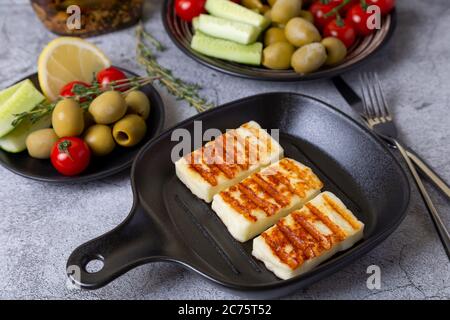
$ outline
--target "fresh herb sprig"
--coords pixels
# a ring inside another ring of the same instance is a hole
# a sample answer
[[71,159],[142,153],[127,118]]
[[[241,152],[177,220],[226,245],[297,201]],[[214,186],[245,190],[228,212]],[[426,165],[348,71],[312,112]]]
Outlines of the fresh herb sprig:
[[[158,79],[158,77],[133,77],[121,80],[113,81],[106,88],[101,86],[95,79],[91,84],[89,88],[79,84],[75,84],[72,90],[74,94],[72,98],[80,103],[80,107],[86,110],[94,99],[103,92],[113,90],[117,91],[127,89],[121,94],[125,95],[130,92],[138,89]],[[31,123],[35,123],[44,117],[49,116],[58,102],[64,97],[60,97],[55,102],[43,101],[30,111],[20,113],[15,115],[12,125],[16,126],[25,119],[28,119]]]
[[210,108],[214,107],[214,105],[200,96],[199,92],[201,88],[199,85],[181,80],[173,75],[172,71],[160,65],[154,53],[155,49],[160,52],[165,50],[164,46],[149,33],[143,27],[141,22],[136,29],[137,47],[137,61],[144,66],[149,77],[159,77],[158,82],[167,88],[167,90],[179,100],[185,100],[200,113]]

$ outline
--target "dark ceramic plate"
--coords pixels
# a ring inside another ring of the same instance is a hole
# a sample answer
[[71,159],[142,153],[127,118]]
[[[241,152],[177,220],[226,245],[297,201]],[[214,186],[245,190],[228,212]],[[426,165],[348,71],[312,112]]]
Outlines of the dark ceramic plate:
[[[36,180],[55,183],[62,182],[71,182],[75,183],[84,182],[100,179],[117,173],[125,169],[130,167],[134,159],[143,145],[163,130],[165,115],[163,103],[156,89],[151,85],[147,85],[141,89],[148,97],[151,104],[151,111],[147,123],[148,131],[143,141],[136,146],[131,148],[116,147],[114,151],[109,155],[105,157],[93,158],[86,171],[77,176],[71,177],[63,176],[56,171],[49,160],[41,160],[30,157],[26,151],[17,154],[9,153],[0,149],[0,165],[13,172],[22,176]],[[39,88],[37,74],[33,74],[28,78]],[[138,75],[123,69],[122,70],[130,76],[136,76]]]
[[[410,192],[408,181],[402,168],[385,144],[367,129],[339,111],[323,102],[304,95],[288,93],[268,93],[238,100],[195,116],[165,132],[142,148],[133,165],[131,176],[134,198],[134,205],[128,218],[114,230],[75,249],[68,260],[67,271],[71,279],[83,288],[94,289],[101,287],[127,271],[139,265],[159,261],[169,261],[178,263],[198,273],[218,285],[246,296],[268,298],[285,295],[306,286],[337,271],[374,248],[394,231],[405,216]],[[171,157],[172,148],[179,142],[171,140],[171,133],[178,128],[186,129],[192,134],[194,130],[194,120],[202,121],[202,129],[217,128],[223,131],[228,128],[235,128],[247,121],[255,120],[265,129],[280,128],[280,142],[285,150],[285,155],[309,165],[324,182],[324,190],[332,191],[365,223],[364,238],[352,248],[333,257],[310,272],[288,280],[280,280],[265,268],[263,264],[251,256],[252,240],[242,244],[234,240],[208,204],[197,198],[177,179]],[[88,262],[94,259],[103,260],[105,266],[99,271],[93,274],[85,270]]]
[[190,44],[193,33],[191,24],[182,20],[175,14],[174,5],[175,0],[165,0],[162,12],[162,19],[166,30],[168,34],[177,47],[190,57],[204,65],[213,69],[227,74],[256,80],[279,81],[302,81],[329,78],[343,73],[353,68],[358,66],[382,48],[390,39],[396,27],[396,13],[395,8],[388,16],[383,19],[381,29],[369,36],[358,39],[356,43],[351,47],[345,60],[342,64],[334,67],[322,68],[315,72],[310,74],[298,74],[291,70],[272,70],[262,67],[254,67],[214,58],[208,57],[191,49]]

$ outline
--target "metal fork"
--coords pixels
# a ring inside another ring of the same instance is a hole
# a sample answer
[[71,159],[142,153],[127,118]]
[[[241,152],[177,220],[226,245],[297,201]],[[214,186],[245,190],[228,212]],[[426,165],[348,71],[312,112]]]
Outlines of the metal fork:
[[426,189],[405,149],[397,140],[397,130],[387,104],[381,83],[376,73],[364,73],[360,75],[361,89],[365,118],[369,127],[380,136],[388,140],[397,147],[404,159],[417,185],[423,199],[427,207],[449,259],[450,259],[450,236],[448,231],[432,201]]

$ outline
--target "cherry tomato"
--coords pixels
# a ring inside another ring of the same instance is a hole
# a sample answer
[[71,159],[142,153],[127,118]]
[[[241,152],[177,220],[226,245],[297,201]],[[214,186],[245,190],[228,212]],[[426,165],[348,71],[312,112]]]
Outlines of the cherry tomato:
[[384,16],[388,14],[395,6],[396,2],[395,0],[366,0],[367,5],[375,5],[379,6],[381,13],[382,16]]
[[[91,87],[91,85],[87,83],[80,81],[74,81],[67,83],[60,91],[60,96],[63,97],[72,97],[76,95],[73,90],[75,86],[75,85],[80,86],[86,87],[87,88]],[[80,102],[82,102],[86,101],[86,98],[82,98],[81,97]]]
[[188,22],[191,22],[193,18],[198,16],[202,13],[206,12],[204,7],[205,5],[206,0],[176,0],[175,3],[175,11],[178,16],[182,19]]
[[316,1],[310,6],[309,10],[312,14],[314,18],[314,24],[321,30],[331,21],[336,17],[334,15],[328,16],[330,17],[325,17],[325,15],[335,8],[337,4],[331,2],[327,4],[325,4],[320,1]]
[[65,137],[58,140],[53,147],[51,153],[51,162],[57,171],[66,176],[73,176],[78,174],[85,170],[89,164],[91,155],[90,149],[84,141],[77,137]]
[[[121,80],[127,79],[127,77],[124,72],[114,67],[110,67],[100,71],[97,75],[97,81],[102,86],[100,87],[107,88],[111,82]],[[120,91],[124,91],[128,90],[128,86],[124,86],[124,87],[119,88],[116,90]]]
[[354,43],[356,38],[356,32],[354,28],[350,25],[346,23],[341,19],[335,19],[325,26],[323,34],[324,34],[324,37],[331,37],[329,36],[335,37],[341,40],[347,48],[351,47]]
[[345,20],[346,24],[353,26],[357,33],[361,35],[366,36],[372,33],[376,29],[370,29],[367,24],[368,19],[374,13],[367,13],[360,4],[358,4],[351,7],[348,12]]

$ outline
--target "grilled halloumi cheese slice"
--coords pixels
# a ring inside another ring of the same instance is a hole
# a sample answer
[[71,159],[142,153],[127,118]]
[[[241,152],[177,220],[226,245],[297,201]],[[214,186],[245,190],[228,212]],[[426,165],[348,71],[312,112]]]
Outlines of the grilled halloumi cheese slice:
[[291,211],[300,208],[308,201],[320,193],[323,184],[310,168],[292,159],[285,158],[253,174],[236,185],[230,187],[214,196],[212,208],[220,218],[234,238],[239,241],[244,242],[258,235]]
[[207,202],[211,202],[214,195],[230,186],[235,184],[261,168],[279,160],[283,155],[283,149],[257,122],[251,121],[235,129],[227,131],[226,133],[209,142],[203,147],[179,159],[175,164],[177,176],[190,190],[193,194]]
[[364,226],[342,202],[339,198],[329,192],[323,192],[305,205],[302,209],[293,212],[281,220],[275,225],[253,240],[253,256],[262,261],[268,269],[281,279],[288,279],[309,271],[338,252],[349,248],[362,238]]

